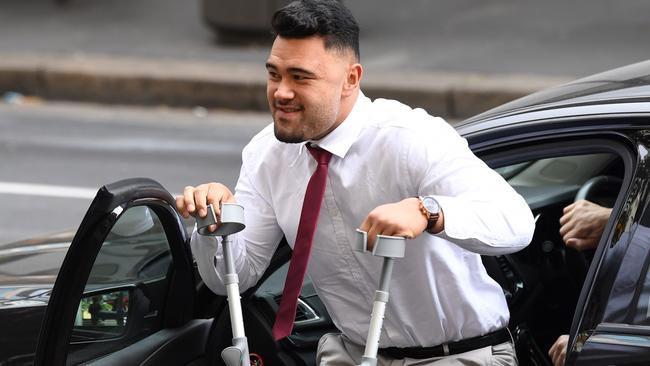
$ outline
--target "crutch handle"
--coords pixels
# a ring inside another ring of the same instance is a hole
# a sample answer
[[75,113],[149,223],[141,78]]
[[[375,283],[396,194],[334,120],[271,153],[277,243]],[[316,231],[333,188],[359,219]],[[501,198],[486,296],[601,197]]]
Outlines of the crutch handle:
[[[375,240],[375,244],[372,250],[372,255],[388,258],[403,258],[405,254],[405,238],[396,236],[377,235],[377,239]],[[368,252],[367,239],[367,232],[357,229],[356,228],[357,238],[354,250],[361,252]]]
[[[227,236],[239,232],[245,228],[244,219],[244,210],[243,206],[233,203],[222,202],[221,205],[221,214],[219,218],[216,215],[212,204],[207,205],[207,215],[203,218],[196,216],[197,230],[199,234],[207,236]],[[210,232],[208,228],[211,225],[217,225],[217,229],[213,232]]]

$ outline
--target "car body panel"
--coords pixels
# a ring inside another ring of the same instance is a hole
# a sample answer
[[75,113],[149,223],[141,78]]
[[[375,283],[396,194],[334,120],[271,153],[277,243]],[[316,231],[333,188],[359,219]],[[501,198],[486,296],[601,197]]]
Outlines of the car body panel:
[[22,365],[33,360],[37,338],[53,285],[74,233],[64,232],[59,234],[12,243],[3,246],[0,250],[0,315],[4,329],[11,329],[11,332],[0,332],[0,364],[5,362],[9,365]]
[[[49,298],[49,291],[52,287],[69,246],[73,236],[68,232],[45,238],[41,238],[7,244],[0,249],[0,308],[22,306],[25,301],[39,301],[46,305]],[[33,304],[24,303],[25,307]]]
[[[547,111],[561,109],[574,106],[591,106],[598,109],[611,104],[634,104],[638,101],[644,103],[650,99],[650,60],[648,60],[594,75],[558,86],[543,90],[497,107],[466,120],[460,126],[476,125],[483,124],[487,121],[518,115],[522,116],[535,111]],[[617,110],[621,113],[627,113],[627,109],[614,108],[607,108],[611,111]]]
[[598,326],[593,334],[587,339],[582,347],[580,357],[575,363],[575,365],[583,366],[608,366],[613,364],[625,366],[640,366],[650,364],[650,330],[647,328],[630,326],[624,325],[603,323]]

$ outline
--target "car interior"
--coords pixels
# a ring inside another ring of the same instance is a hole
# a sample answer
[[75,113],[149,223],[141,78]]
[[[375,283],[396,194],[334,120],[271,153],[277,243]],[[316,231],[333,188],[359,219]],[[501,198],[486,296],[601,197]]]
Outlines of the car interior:
[[624,171],[621,159],[613,153],[597,153],[595,154],[571,155],[530,161],[497,169],[507,180],[528,202],[536,221],[536,227],[533,238],[529,246],[516,253],[493,257],[483,257],[483,262],[488,272],[503,288],[511,313],[510,328],[513,333],[520,365],[551,365],[546,353],[559,335],[568,334],[579,297],[595,250],[581,252],[566,247],[559,232],[563,209],[574,201],[585,199],[605,207],[613,207],[621,186]]

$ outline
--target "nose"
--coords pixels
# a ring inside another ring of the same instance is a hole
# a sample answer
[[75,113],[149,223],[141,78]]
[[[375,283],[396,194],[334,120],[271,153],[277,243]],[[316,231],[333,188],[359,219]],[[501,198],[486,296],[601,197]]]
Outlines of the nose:
[[277,87],[274,93],[274,98],[277,100],[290,100],[294,98],[295,94],[291,86],[286,81],[282,80],[277,85]]

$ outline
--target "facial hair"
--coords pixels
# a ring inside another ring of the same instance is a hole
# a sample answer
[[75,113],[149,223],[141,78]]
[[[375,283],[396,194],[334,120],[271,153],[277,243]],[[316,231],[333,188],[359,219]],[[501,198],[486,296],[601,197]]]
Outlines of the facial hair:
[[[282,142],[289,143],[301,143],[310,140],[320,139],[329,133],[336,121],[339,106],[325,103],[314,105],[310,105],[309,109],[302,104],[274,102],[274,132],[276,139]],[[300,109],[301,117],[294,129],[284,129],[277,127],[283,123],[276,119],[275,111],[280,107],[286,107],[288,106],[296,107]]]

